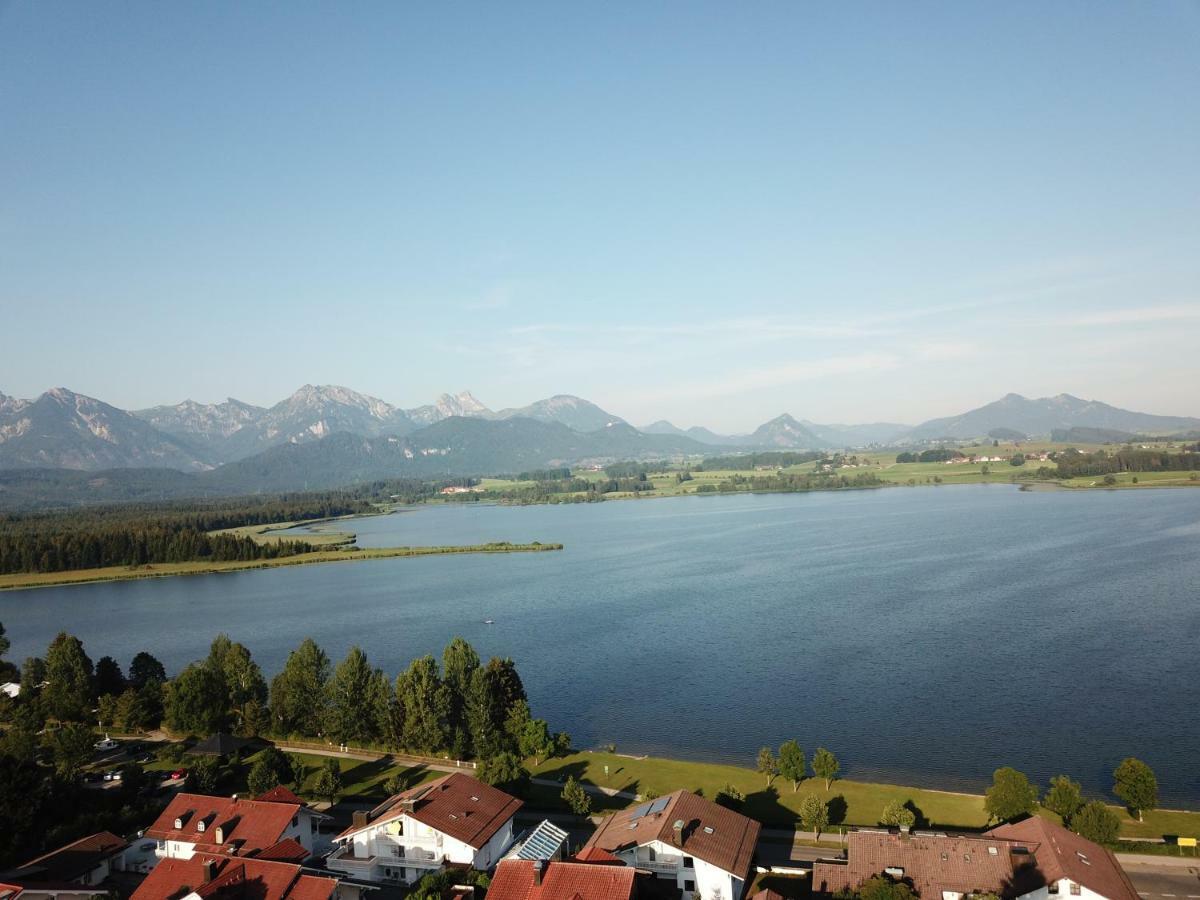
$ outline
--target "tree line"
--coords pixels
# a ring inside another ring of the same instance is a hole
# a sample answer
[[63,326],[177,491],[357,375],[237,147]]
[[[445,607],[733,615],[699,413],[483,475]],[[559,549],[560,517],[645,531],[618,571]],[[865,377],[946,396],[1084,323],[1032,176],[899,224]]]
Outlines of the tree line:
[[23,572],[51,572],[88,568],[200,560],[231,561],[273,558],[312,550],[312,545],[303,541],[255,542],[251,537],[212,531],[274,522],[311,520],[371,511],[373,504],[355,492],[328,492],[259,498],[247,498],[215,502],[179,502],[155,505],[137,504],[55,512],[0,515],[0,574]]
[[860,472],[850,476],[827,473],[793,473],[779,472],[745,476],[736,473],[716,484],[701,484],[696,488],[697,493],[770,492],[777,493],[833,490],[879,486],[885,483],[872,472]]
[[740,470],[752,470],[761,466],[781,468],[816,461],[824,458],[826,454],[819,451],[766,451],[739,455],[729,455],[706,457],[701,464],[694,467],[694,471]]
[[1124,449],[1113,452],[1100,451],[1085,453],[1072,448],[1055,456],[1059,477],[1094,476],[1127,472],[1190,471],[1200,470],[1200,452],[1190,452],[1173,453],[1163,450]]

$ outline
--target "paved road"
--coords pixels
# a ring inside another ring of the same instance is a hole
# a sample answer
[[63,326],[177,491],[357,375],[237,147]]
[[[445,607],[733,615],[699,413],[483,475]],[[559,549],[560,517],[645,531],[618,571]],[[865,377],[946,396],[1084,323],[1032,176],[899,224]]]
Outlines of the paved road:
[[1153,900],[1200,900],[1200,859],[1181,859],[1145,857],[1136,860],[1127,855],[1121,855],[1122,865],[1141,896]]

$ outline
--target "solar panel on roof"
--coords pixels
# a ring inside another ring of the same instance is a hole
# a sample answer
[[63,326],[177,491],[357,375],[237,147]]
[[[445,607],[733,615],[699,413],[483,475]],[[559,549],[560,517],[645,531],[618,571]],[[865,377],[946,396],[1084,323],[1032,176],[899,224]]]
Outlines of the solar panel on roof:
[[635,808],[631,813],[631,819],[638,819],[646,815],[652,806],[652,802],[646,802]]
[[661,811],[667,807],[670,797],[662,797],[653,801],[648,810],[648,814],[653,814]]
[[554,858],[568,837],[566,832],[547,820],[543,820],[528,837],[517,854],[519,859],[532,860],[550,860]]

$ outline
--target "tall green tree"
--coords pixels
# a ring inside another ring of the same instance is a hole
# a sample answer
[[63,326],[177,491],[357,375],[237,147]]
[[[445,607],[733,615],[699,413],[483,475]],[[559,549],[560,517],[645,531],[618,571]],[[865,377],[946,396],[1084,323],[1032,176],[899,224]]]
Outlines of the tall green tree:
[[469,728],[466,719],[466,704],[472,675],[480,666],[480,658],[472,646],[461,637],[456,637],[444,648],[442,660],[442,677],[449,692],[450,708],[448,727],[452,735],[460,732],[464,736],[457,739],[464,744],[462,756],[470,753]]
[[793,792],[797,791],[799,785],[806,775],[807,763],[804,751],[796,740],[787,740],[779,747],[779,771],[782,776],[793,783]]
[[830,788],[832,781],[837,775],[840,770],[840,764],[836,756],[830,751],[820,746],[812,757],[812,767],[815,775],[825,780],[827,792]]
[[1059,815],[1065,824],[1069,824],[1072,817],[1083,804],[1081,784],[1072,781],[1067,775],[1061,775],[1051,779],[1050,786],[1042,800],[1041,806]]
[[46,744],[51,753],[56,771],[64,780],[72,780],[91,759],[94,753],[95,736],[90,727],[82,723],[67,723],[58,728],[48,731],[46,735]]
[[502,753],[483,762],[478,771],[478,778],[488,784],[512,792],[520,792],[529,781],[529,774],[518,757],[511,753]]
[[371,681],[368,698],[369,710],[378,739],[391,749],[402,749],[404,733],[404,709],[387,675],[381,670],[376,670]]
[[1112,844],[1117,841],[1120,829],[1120,817],[1101,801],[1093,800],[1079,808],[1071,818],[1071,827],[1078,834],[1087,839],[1100,844]]
[[25,659],[22,665],[20,681],[22,696],[26,698],[39,694],[42,686],[46,680],[46,665],[44,660],[39,657],[30,656]]
[[156,681],[161,684],[167,681],[165,669],[160,661],[148,652],[142,651],[134,656],[129,666],[128,679],[130,686],[136,690],[141,688],[150,681]]
[[46,659],[46,678],[48,683],[43,694],[49,714],[61,720],[73,720],[82,721],[88,719],[92,694],[93,665],[78,638],[61,631],[48,647]]
[[1144,821],[1143,812],[1156,810],[1158,803],[1158,789],[1156,777],[1151,768],[1144,762],[1136,758],[1128,757],[1114,771],[1114,792],[1126,805],[1130,812],[1137,814],[1139,821]]
[[250,651],[240,643],[230,643],[221,655],[219,672],[226,698],[227,720],[235,733],[245,736],[255,736],[262,726],[261,717],[268,698],[267,684],[260,668],[253,660]]
[[1000,821],[1007,821],[1033,812],[1037,804],[1038,794],[1037,786],[1030,783],[1026,775],[1010,767],[1002,767],[994,771],[992,786],[986,791],[984,807],[990,818]]
[[371,669],[367,656],[358,646],[352,646],[343,661],[337,665],[330,684],[329,718],[328,733],[338,742],[369,742],[376,738],[376,718],[370,704],[372,697],[372,689],[377,673]]
[[466,698],[464,714],[470,739],[472,753],[478,759],[488,759],[505,751],[508,742],[504,727],[507,716],[507,709],[494,673],[488,669],[481,668],[472,673]]
[[441,679],[436,660],[428,655],[414,660],[406,671],[399,676],[397,682],[397,695],[404,708],[405,734],[405,746],[427,752],[431,752],[445,748],[448,742],[448,721],[450,713],[449,692]]
[[223,683],[208,665],[191,664],[166,686],[164,716],[167,727],[175,733],[206,736],[220,730],[224,725],[226,714],[226,697]]
[[326,653],[309,637],[288,656],[283,669],[271,683],[270,704],[276,731],[281,734],[299,733],[308,737],[322,734],[326,717],[330,664]]
[[103,656],[95,663],[94,688],[96,698],[108,695],[118,695],[123,692],[126,686],[126,680],[117,661],[110,656]]
[[0,623],[0,680],[7,681],[14,680],[17,676],[17,670],[15,665],[11,661],[4,659],[12,644],[7,637],[3,623]]
[[555,743],[545,720],[532,718],[527,702],[522,700],[517,702],[510,711],[506,724],[506,730],[522,758],[532,758],[535,766],[540,765],[540,760],[547,757],[554,752]]
[[758,772],[764,776],[766,780],[766,785],[768,788],[779,773],[779,763],[770,747],[763,746],[758,752],[756,768]]

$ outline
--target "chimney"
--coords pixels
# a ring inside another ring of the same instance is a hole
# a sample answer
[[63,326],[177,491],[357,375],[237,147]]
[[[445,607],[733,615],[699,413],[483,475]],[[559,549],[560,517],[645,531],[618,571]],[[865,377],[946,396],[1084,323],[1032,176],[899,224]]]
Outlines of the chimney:
[[541,886],[543,878],[543,869],[545,864],[541,859],[533,861],[534,882],[535,886]]
[[682,849],[684,823],[682,819],[677,819],[673,824],[673,832],[672,839],[675,846]]
[[369,822],[368,816],[368,812],[363,810],[358,810],[353,812],[352,817],[352,826],[356,829],[366,828]]
[[205,858],[202,865],[203,877],[204,884],[210,883],[215,877],[216,873],[216,861],[209,858]]

